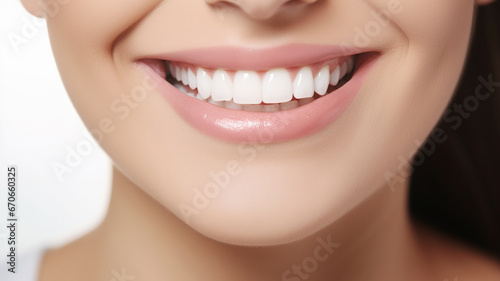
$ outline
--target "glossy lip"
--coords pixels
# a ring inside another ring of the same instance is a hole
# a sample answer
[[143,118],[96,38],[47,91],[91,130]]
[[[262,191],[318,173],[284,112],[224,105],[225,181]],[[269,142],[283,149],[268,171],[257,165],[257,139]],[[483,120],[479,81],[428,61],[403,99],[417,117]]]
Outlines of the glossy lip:
[[[141,61],[137,62],[138,68],[155,81],[158,92],[162,94],[174,109],[188,124],[202,132],[216,139],[233,143],[274,143],[287,141],[311,135],[320,131],[338,119],[348,107],[360,89],[365,79],[376,62],[378,57],[378,53],[366,53],[358,56],[358,64],[353,76],[350,80],[339,89],[308,104],[290,110],[273,112],[255,112],[236,110],[224,108],[188,96],[178,90],[159,75],[150,67]],[[249,69],[249,67],[272,68],[287,56],[290,63],[290,57],[294,57],[293,52],[277,56],[272,62],[262,62],[262,58],[273,53],[278,53],[282,54],[291,49],[279,49],[264,50],[261,56],[258,52],[233,49],[233,54],[251,53],[256,57],[260,57],[259,61],[250,63],[244,67],[243,62],[250,61],[248,57],[229,65],[227,55],[216,67]],[[188,59],[189,51],[183,52],[182,55],[177,54],[153,58],[165,60],[185,57],[185,61],[195,65],[204,65],[213,66],[218,57],[222,56],[228,51],[227,47],[219,49],[197,50],[192,57]],[[308,53],[307,48],[301,48],[298,58],[290,65],[309,64],[315,61],[301,62],[305,58],[300,55]],[[339,57],[338,53],[328,53],[326,57],[324,53],[316,53],[316,58],[321,58]],[[311,47],[317,50],[333,49],[340,50],[340,48]],[[205,58],[198,54],[213,54]],[[312,55],[307,55],[310,60]]]

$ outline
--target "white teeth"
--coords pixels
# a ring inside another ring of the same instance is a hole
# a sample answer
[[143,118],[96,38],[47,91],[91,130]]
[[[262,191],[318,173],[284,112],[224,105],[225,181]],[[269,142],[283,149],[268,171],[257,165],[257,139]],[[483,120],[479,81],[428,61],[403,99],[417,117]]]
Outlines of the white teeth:
[[233,101],[238,104],[260,104],[262,101],[262,91],[261,80],[258,74],[254,71],[237,71],[234,79],[233,92]]
[[177,81],[181,81],[182,79],[182,72],[180,68],[181,67],[176,66],[175,69],[175,76]]
[[340,68],[338,65],[332,73],[331,72],[330,79],[330,84],[334,86],[336,86],[338,84],[340,77]]
[[314,80],[315,84],[315,92],[316,92],[320,95],[325,95],[328,88],[330,77],[329,68],[330,67],[326,66],[321,69],[321,70],[316,76]]
[[282,68],[273,69],[261,74],[256,71],[241,70],[229,73],[228,71],[221,69],[214,70],[212,77],[206,69],[199,67],[193,72],[191,67],[182,67],[168,63],[169,73],[180,83],[173,83],[175,87],[185,94],[221,107],[238,110],[269,112],[292,109],[313,102],[315,93],[321,96],[326,95],[330,85],[337,86],[347,73],[352,73],[354,66],[354,58],[349,58],[340,65],[335,65],[334,71],[330,72],[331,64],[325,65],[314,77],[311,66],[301,67],[293,81],[289,70]]
[[190,88],[194,90],[195,89],[197,88],[197,78],[195,74],[188,68],[188,74],[187,72],[188,79],[188,83]]
[[206,71],[202,68],[198,68],[197,75],[197,81],[198,91],[203,98],[206,99],[211,96],[212,92],[212,79]]
[[187,69],[183,68],[181,74],[182,83],[185,85],[188,85],[189,84],[188,79]]
[[212,94],[211,96],[214,101],[227,101],[232,99],[232,92],[233,84],[230,77],[229,76],[226,72],[226,71],[220,69],[215,71],[213,78],[213,82]]
[[263,89],[262,94],[262,98],[263,102],[268,103],[278,103],[287,102],[292,99],[292,83],[290,75],[288,71],[283,68],[269,70],[265,75],[263,79],[262,86]]
[[314,93],[314,80],[312,72],[310,68],[311,67],[303,67],[299,72],[296,77],[293,84],[293,93],[294,97],[298,99],[307,98],[313,97]]

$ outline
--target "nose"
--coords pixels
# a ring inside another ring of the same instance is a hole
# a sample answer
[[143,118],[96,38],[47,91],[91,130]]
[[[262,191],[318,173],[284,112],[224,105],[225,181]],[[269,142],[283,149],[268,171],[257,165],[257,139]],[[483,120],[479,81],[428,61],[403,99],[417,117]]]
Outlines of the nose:
[[231,5],[236,7],[240,9],[245,13],[251,18],[257,20],[266,20],[271,18],[277,14],[286,4],[291,4],[291,2],[298,2],[294,4],[309,5],[319,0],[205,0],[206,3],[214,5],[217,4],[222,4]]

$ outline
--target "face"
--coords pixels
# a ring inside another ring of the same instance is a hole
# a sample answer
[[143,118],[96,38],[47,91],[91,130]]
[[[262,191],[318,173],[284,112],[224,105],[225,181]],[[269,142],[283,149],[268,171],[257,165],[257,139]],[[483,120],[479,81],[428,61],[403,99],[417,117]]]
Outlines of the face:
[[271,245],[291,242],[305,237],[333,222],[373,193],[387,185],[385,172],[397,170],[401,157],[409,159],[437,122],[452,94],[464,64],[474,13],[475,1],[347,0],[288,1],[152,0],[63,1],[51,1],[46,16],[55,58],[68,93],[84,122],[112,159],[117,168],[141,189],[201,234],[223,242],[242,245]]

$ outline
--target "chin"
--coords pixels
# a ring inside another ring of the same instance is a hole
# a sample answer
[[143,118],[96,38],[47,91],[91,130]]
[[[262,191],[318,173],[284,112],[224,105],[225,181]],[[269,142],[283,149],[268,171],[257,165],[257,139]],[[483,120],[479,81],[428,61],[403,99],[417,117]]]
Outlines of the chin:
[[[311,177],[304,173],[288,173],[287,177],[275,177],[286,172],[282,170],[275,170],[271,173],[260,172],[257,181],[254,174],[245,169],[239,174],[228,181],[219,194],[208,192],[209,189],[193,188],[192,196],[176,206],[166,206],[172,211],[186,224],[204,236],[223,243],[246,246],[270,246],[291,243],[305,238],[319,231],[347,212],[354,201],[349,198],[349,189],[345,183],[331,181],[333,177]],[[223,183],[221,173],[219,173],[219,183]]]

